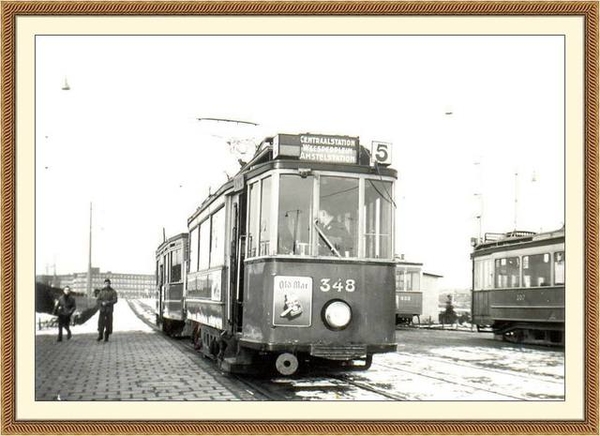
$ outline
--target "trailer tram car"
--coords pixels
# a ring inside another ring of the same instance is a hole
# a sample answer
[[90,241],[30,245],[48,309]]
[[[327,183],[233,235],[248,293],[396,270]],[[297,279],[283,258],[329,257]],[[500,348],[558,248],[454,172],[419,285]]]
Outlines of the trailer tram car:
[[423,311],[423,292],[421,291],[422,273],[422,264],[407,262],[403,260],[398,260],[396,266],[396,324],[414,324],[415,318],[420,325],[420,317]]
[[182,233],[166,240],[159,246],[156,253],[156,324],[162,326],[163,331],[169,335],[174,336],[185,334],[186,317],[184,291],[185,275],[186,271],[184,267],[188,258],[188,233]]
[[[390,144],[374,143],[371,152],[360,145],[358,137],[307,134],[279,134],[262,142],[250,162],[244,164],[237,175],[208,197],[188,220],[188,247],[182,300],[184,317],[180,318],[179,290],[164,297],[165,311],[157,316],[164,323],[169,317],[170,333],[189,330],[196,347],[204,355],[215,360],[221,369],[231,372],[263,372],[268,365],[284,375],[292,375],[305,364],[316,363],[355,368],[369,368],[374,353],[396,351],[395,335],[394,188],[397,172],[389,167]],[[159,246],[158,254],[166,253],[176,241],[185,242],[182,235]],[[156,269],[167,271],[174,266],[163,260]],[[171,273],[169,287],[178,275]]]
[[491,327],[496,338],[514,342],[547,345],[564,345],[565,260],[565,244],[564,227],[560,230],[536,234],[531,232],[514,232],[506,234],[486,234],[484,241],[475,245],[471,258],[473,262],[473,277],[472,300],[473,323],[477,325],[479,331],[483,327]]

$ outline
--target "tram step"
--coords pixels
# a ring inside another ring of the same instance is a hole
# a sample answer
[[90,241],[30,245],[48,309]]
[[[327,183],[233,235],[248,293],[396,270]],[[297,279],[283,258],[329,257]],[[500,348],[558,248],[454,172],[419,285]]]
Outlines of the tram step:
[[334,360],[346,360],[358,358],[365,356],[367,353],[367,349],[366,345],[327,345],[317,344],[311,346],[310,355]]

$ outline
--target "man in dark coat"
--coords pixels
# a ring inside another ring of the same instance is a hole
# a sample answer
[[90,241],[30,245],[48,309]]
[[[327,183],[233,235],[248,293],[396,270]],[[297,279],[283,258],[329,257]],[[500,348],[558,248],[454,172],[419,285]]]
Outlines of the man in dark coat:
[[104,282],[104,287],[99,292],[97,296],[97,304],[99,313],[98,328],[99,335],[97,340],[101,341],[103,338],[106,343],[109,339],[109,335],[112,333],[113,317],[113,307],[117,302],[117,292],[109,285],[111,284],[110,279],[106,278]]
[[60,296],[56,303],[55,313],[58,317],[58,336],[57,341],[61,343],[63,334],[63,327],[67,333],[67,341],[72,336],[70,328],[71,317],[76,308],[76,303],[74,298],[71,294],[71,290],[69,286],[66,286],[63,290],[63,295]]
[[345,257],[352,256],[353,250],[353,242],[352,237],[343,223],[335,219],[331,213],[324,209],[321,209],[318,214],[317,229],[319,236],[319,255],[335,255],[339,257]]

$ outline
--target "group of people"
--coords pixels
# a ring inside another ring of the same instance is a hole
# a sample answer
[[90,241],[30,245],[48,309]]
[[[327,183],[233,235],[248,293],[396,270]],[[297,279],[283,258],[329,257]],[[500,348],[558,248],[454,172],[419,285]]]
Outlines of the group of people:
[[[97,341],[103,341],[108,342],[110,334],[112,334],[113,324],[113,306],[117,303],[118,299],[117,293],[111,286],[111,282],[108,278],[104,280],[104,287],[100,289],[96,296],[97,308],[99,313],[98,322],[98,336]],[[71,288],[67,286],[63,289],[63,293],[56,302],[54,312],[58,318],[58,336],[57,341],[61,342],[63,338],[63,328],[67,334],[67,340],[72,338],[72,334],[70,329],[71,317],[76,309],[76,303],[75,299],[71,293]]]

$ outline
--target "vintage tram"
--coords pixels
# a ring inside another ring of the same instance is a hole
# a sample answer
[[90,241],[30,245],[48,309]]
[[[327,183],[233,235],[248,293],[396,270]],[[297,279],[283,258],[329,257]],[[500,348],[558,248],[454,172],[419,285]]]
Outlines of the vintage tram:
[[475,243],[471,257],[473,265],[472,307],[473,323],[477,325],[478,329],[491,328],[496,338],[515,342],[545,345],[564,345],[565,279],[565,237],[563,228],[555,231],[539,233],[517,231],[505,234],[486,234],[483,242]]
[[415,320],[420,324],[420,317],[423,312],[423,293],[421,288],[422,278],[422,263],[409,262],[402,260],[397,260],[396,267],[396,299],[395,303],[396,313],[396,324],[414,324]]
[[[259,145],[253,158],[242,166],[239,173],[206,199],[188,219],[188,236],[180,235],[163,243],[157,252],[157,283],[163,299],[158,304],[157,319],[170,334],[189,331],[196,346],[204,355],[217,361],[220,368],[232,372],[250,372],[270,365],[283,375],[293,375],[304,362],[316,362],[363,368],[370,367],[373,354],[396,351],[395,335],[394,188],[397,172],[389,167],[390,144],[374,143],[370,151],[360,145],[358,137],[308,134],[280,134],[266,139]],[[173,253],[173,264],[165,254],[178,251],[183,255],[185,268],[169,277],[163,275],[181,258]],[[174,275],[183,282],[173,282]],[[187,249],[176,247],[187,243]]]
[[169,335],[177,336],[185,333],[186,317],[184,292],[185,284],[185,277],[189,246],[187,233],[181,233],[164,241],[156,250],[156,323],[162,326],[162,330]]

